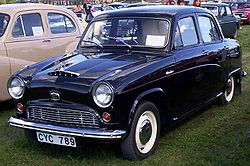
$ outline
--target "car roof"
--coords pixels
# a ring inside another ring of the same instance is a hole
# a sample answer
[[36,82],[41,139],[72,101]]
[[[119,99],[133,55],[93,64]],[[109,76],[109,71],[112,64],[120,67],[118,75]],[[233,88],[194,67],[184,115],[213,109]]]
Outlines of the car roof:
[[209,2],[203,2],[202,1],[201,6],[218,6],[216,7],[223,6],[229,6],[229,5],[225,3],[221,3]]
[[119,16],[123,17],[124,16],[143,16],[162,17],[159,15],[168,15],[172,16],[187,13],[198,12],[209,13],[209,11],[205,9],[197,7],[190,6],[186,6],[164,5],[159,5],[157,6],[147,6],[131,8],[121,8],[123,9],[109,11],[105,13],[98,15],[98,19],[100,17]]
[[66,11],[64,10],[68,10],[67,11],[69,10],[63,7],[60,7],[52,5],[42,4],[33,4],[25,3],[23,4],[14,4],[0,5],[0,13],[5,13],[10,15],[14,15],[13,14],[23,11],[32,10],[62,10]]

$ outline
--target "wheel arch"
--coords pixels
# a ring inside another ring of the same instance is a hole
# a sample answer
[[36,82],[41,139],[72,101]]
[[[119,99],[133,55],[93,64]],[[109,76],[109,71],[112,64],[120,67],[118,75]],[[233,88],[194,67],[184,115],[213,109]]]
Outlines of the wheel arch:
[[129,114],[128,125],[127,133],[128,132],[130,132],[130,130],[135,113],[137,108],[142,101],[147,101],[151,102],[155,105],[159,112],[160,116],[161,124],[161,128],[166,126],[168,121],[168,115],[167,96],[164,91],[160,88],[155,88],[142,92],[142,93],[138,95],[133,104]]
[[[228,78],[232,76],[234,76],[236,80],[237,80],[241,81],[242,77],[242,69],[240,68],[238,68],[234,70],[229,73],[227,77]],[[237,81],[236,83],[238,83]]]

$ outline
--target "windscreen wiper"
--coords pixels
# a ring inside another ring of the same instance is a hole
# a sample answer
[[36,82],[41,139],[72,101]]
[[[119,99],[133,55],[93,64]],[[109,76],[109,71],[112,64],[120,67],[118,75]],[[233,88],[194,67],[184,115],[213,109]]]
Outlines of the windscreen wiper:
[[[86,42],[93,43],[98,46],[102,48],[104,48],[102,47],[104,46],[99,43],[92,40],[82,40],[82,42]],[[81,44],[81,46],[82,46],[82,45]]]
[[133,47],[127,43],[122,39],[120,38],[107,36],[106,35],[103,37],[113,40],[117,41],[121,43],[122,43],[131,49]]

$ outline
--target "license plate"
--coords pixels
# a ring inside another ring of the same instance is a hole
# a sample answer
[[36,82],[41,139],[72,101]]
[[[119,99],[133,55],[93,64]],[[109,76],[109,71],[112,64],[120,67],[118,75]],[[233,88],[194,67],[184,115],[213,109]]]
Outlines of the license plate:
[[37,136],[37,140],[40,142],[43,142],[53,144],[65,146],[76,147],[76,142],[74,137],[65,136],[61,135],[56,135],[48,133],[38,132],[36,132]]

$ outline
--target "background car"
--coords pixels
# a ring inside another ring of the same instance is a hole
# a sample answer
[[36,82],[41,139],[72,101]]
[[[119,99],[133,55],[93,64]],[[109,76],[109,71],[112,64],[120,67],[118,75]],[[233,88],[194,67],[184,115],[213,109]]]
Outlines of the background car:
[[248,24],[250,21],[250,3],[245,3],[241,5],[235,13],[236,15],[240,16],[242,24],[243,23],[244,23]]
[[0,68],[1,71],[0,76],[0,101],[10,99],[5,86],[10,75],[21,69],[25,66],[50,58],[54,56],[61,55],[75,50],[78,42],[83,31],[83,29],[78,19],[74,13],[62,7],[58,7],[49,5],[37,4],[12,4],[10,5],[0,5],[0,12],[1,10],[0,19],[0,59],[1,63]]
[[161,4],[157,3],[151,3],[143,2],[141,3],[137,3],[129,4],[128,3],[127,8],[135,7],[148,6],[156,6]]
[[128,4],[126,3],[121,3],[115,2],[117,3],[112,3],[107,5],[110,6],[114,8],[115,9],[119,9],[127,7]]
[[112,10],[116,10],[111,6],[107,6],[109,5],[103,6],[100,4],[95,4],[97,5],[92,5],[93,12],[92,13],[95,18],[96,16],[102,14],[104,12],[106,12]]
[[234,14],[238,11],[238,9],[242,8],[243,5],[249,2],[232,2],[228,1],[226,2],[222,2],[228,4]]
[[227,4],[221,3],[201,3],[201,7],[205,8],[211,11],[217,18],[222,29],[223,34],[225,37],[232,38],[236,38],[238,34],[238,30],[240,29],[241,25],[240,26],[240,21],[232,12],[230,8]]

